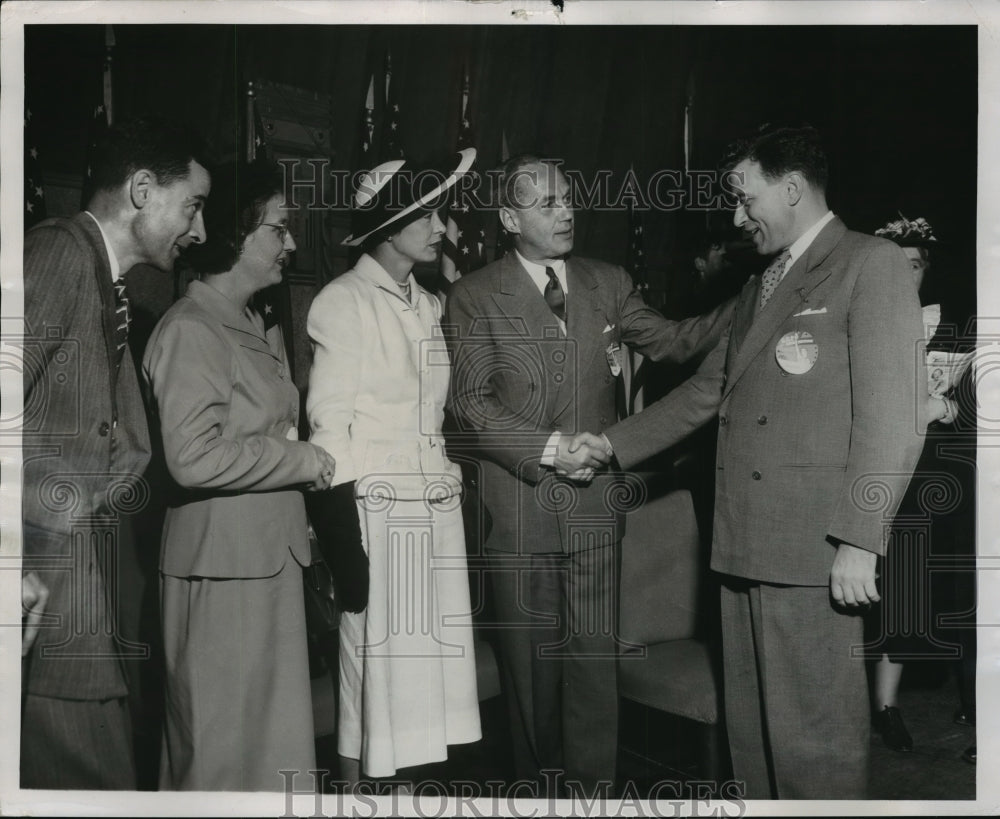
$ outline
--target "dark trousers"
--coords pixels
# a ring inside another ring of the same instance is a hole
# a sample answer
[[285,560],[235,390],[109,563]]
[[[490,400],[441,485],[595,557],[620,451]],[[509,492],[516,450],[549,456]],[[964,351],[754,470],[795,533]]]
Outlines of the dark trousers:
[[20,777],[21,787],[26,789],[135,790],[136,780],[129,709],[126,696],[105,700],[72,700],[26,694],[22,714]]
[[603,781],[613,788],[616,772],[618,715],[617,650],[619,543],[568,554],[519,555],[487,549],[499,631],[505,694],[509,710],[517,778],[554,782],[557,771],[565,776],[553,795],[565,795],[566,783],[579,783],[588,794]]
[[827,587],[780,586],[731,580],[721,588],[725,707],[735,780],[746,782],[746,799],[866,799],[870,727],[867,683],[863,656],[852,657],[852,648],[863,646],[863,618],[834,609]]

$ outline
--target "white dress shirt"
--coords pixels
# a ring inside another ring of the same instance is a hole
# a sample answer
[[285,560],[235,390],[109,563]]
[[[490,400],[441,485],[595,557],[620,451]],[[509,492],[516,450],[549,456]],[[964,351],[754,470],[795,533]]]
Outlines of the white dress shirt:
[[121,275],[120,267],[119,263],[106,234],[103,229],[99,220],[89,211],[83,211],[94,220],[98,227],[105,245],[109,259],[110,267],[112,278],[112,282],[117,282]]

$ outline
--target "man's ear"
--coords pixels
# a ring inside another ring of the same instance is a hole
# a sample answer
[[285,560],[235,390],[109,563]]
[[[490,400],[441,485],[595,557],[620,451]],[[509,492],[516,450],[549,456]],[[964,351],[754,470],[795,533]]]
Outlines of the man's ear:
[[150,171],[146,169],[141,169],[132,174],[128,182],[129,195],[133,206],[137,209],[141,209],[146,206],[150,200],[152,193],[152,189],[156,183],[155,175]]
[[518,222],[511,210],[505,207],[502,207],[499,212],[501,223],[505,230],[511,234],[519,234],[520,230]]
[[795,206],[805,193],[807,183],[803,175],[798,171],[792,171],[785,175],[784,184],[784,190],[787,203],[791,206]]

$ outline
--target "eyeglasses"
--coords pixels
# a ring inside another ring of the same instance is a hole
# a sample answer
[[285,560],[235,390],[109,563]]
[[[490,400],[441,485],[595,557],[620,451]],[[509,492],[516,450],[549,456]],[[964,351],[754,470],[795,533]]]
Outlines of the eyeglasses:
[[290,229],[288,225],[283,224],[261,223],[261,226],[266,226],[274,228],[277,232],[281,242],[283,245],[290,232]]

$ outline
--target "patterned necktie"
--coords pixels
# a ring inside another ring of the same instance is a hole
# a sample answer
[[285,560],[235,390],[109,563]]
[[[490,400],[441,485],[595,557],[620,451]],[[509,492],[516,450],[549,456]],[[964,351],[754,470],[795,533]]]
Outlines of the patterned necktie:
[[116,301],[116,318],[115,335],[118,367],[120,366],[127,344],[129,327],[131,320],[129,300],[123,275],[113,283]]
[[762,310],[770,299],[781,280],[785,271],[785,267],[790,257],[790,251],[786,249],[773,260],[762,275],[760,299],[760,307]]
[[549,280],[544,289],[544,297],[549,307],[554,315],[566,322],[565,294],[553,268],[547,266],[545,270]]

